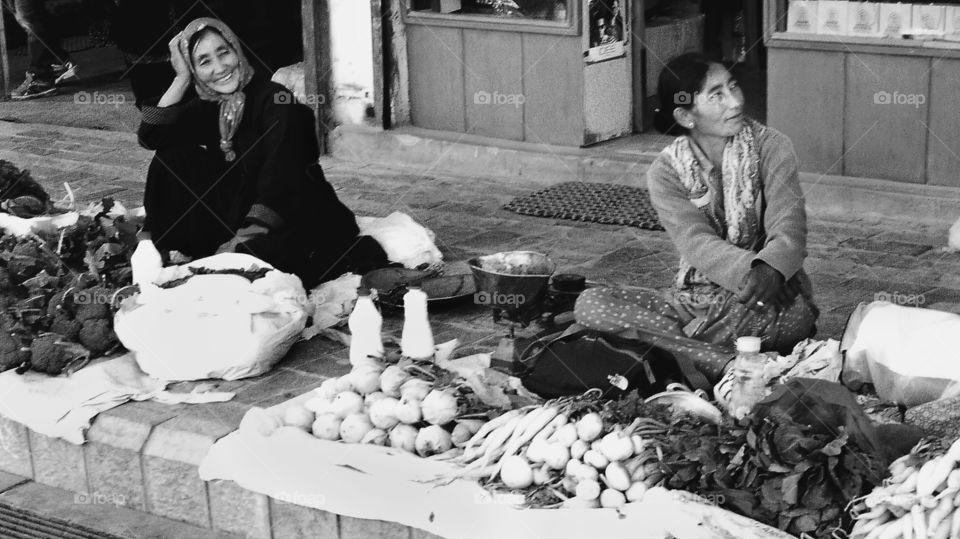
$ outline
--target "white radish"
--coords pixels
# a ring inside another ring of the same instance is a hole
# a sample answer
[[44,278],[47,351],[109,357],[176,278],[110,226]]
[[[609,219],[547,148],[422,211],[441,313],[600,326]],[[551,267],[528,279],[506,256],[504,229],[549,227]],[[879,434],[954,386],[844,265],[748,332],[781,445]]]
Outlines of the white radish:
[[582,417],[577,421],[576,426],[578,437],[582,440],[589,442],[593,441],[601,435],[603,428],[603,421],[599,414],[595,413],[588,413]]
[[628,501],[633,502],[641,501],[647,490],[646,485],[640,481],[636,481],[629,487],[625,493],[625,496]]
[[950,533],[949,537],[952,539],[960,539],[960,510],[955,510],[951,518]]
[[922,506],[918,505],[915,505],[911,508],[910,512],[913,523],[914,531],[914,536],[917,538],[923,538],[927,537],[927,529],[925,516],[925,512]]
[[596,481],[591,479],[587,479],[579,482],[576,487],[576,496],[588,500],[593,500],[598,499],[602,491],[600,484]]
[[923,497],[931,495],[939,485],[942,482],[946,480],[948,474],[944,475],[940,477],[938,472],[940,468],[940,458],[934,458],[925,463],[920,469],[917,476],[916,491],[918,496]]
[[605,489],[600,496],[600,503],[601,507],[608,508],[619,509],[626,503],[626,499],[623,493],[617,490],[611,489]]
[[577,428],[575,423],[568,423],[557,429],[557,430],[548,440],[552,442],[560,443],[567,447],[570,447],[579,440],[577,432]]
[[604,470],[610,462],[601,452],[590,449],[583,455],[583,461],[593,467],[600,471]]
[[626,459],[633,455],[633,450],[634,446],[630,437],[625,435],[618,428],[603,437],[600,444],[600,451],[606,459],[612,462],[621,461]]
[[928,522],[927,524],[928,530],[936,530],[942,521],[949,520],[950,514],[954,510],[953,499],[950,495],[940,500],[939,504],[929,512]]
[[533,473],[533,482],[537,485],[541,485],[549,482],[551,477],[550,476],[550,469],[546,465],[534,468]]
[[553,443],[555,444],[548,444],[544,453],[544,462],[550,469],[557,470],[564,470],[571,457],[569,450],[561,444]]
[[610,488],[620,491],[625,491],[629,489],[631,485],[631,478],[622,465],[616,462],[611,462],[606,468],[604,472],[604,483]]
[[518,456],[510,456],[503,459],[500,471],[500,476],[505,486],[514,489],[523,489],[529,487],[533,482],[533,471],[526,459]]
[[589,449],[588,443],[578,439],[570,446],[571,457],[575,459],[581,460],[585,454]]

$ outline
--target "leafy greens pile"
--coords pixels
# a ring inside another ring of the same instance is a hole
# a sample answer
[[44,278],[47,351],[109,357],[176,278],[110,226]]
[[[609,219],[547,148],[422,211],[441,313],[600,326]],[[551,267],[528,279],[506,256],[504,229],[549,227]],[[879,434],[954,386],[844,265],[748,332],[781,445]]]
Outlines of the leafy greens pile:
[[659,447],[663,457],[659,462],[666,488],[687,490],[716,501],[727,509],[795,535],[808,534],[818,537],[827,536],[842,526],[843,510],[850,500],[869,492],[885,476],[884,464],[872,454],[857,447],[843,431],[837,436],[813,432],[810,426],[797,423],[785,412],[774,410],[765,417],[749,416],[738,424],[729,419],[717,426],[689,417],[673,417],[662,408],[646,407],[640,415],[657,417],[670,426],[663,432],[651,435],[649,442]]

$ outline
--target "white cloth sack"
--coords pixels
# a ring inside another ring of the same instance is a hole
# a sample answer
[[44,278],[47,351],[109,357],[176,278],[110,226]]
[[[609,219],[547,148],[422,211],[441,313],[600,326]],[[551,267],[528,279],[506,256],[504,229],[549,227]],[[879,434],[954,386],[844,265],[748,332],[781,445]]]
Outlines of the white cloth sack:
[[[269,370],[300,337],[310,312],[310,305],[299,278],[273,269],[263,277],[252,282],[238,275],[196,275],[174,288],[147,287],[140,293],[124,301],[114,320],[114,328],[122,344],[134,353],[141,368],[155,378],[171,381],[217,378],[232,380],[259,375]],[[227,269],[273,268],[253,256],[235,253],[224,253],[192,262],[184,266],[165,268],[158,279],[159,284],[189,275],[189,268]]]
[[51,376],[30,371],[20,376],[11,369],[0,374],[0,415],[24,425],[37,433],[56,438],[60,438],[74,444],[82,444],[85,440],[84,433],[96,415],[131,400],[154,400],[168,404],[220,402],[234,398],[233,392],[173,393],[165,391],[166,383],[150,378],[141,371],[130,354],[113,358],[99,360],[68,376]]
[[960,315],[931,309],[899,306],[885,301],[877,301],[867,304],[862,302],[850,317],[841,342],[841,349],[845,351],[845,363],[843,371],[843,383],[855,389],[866,383],[872,383],[881,399],[910,407],[939,399],[960,396]]
[[381,245],[390,261],[402,264],[406,268],[413,269],[423,265],[434,265],[442,262],[442,255],[434,243],[435,239],[434,232],[417,223],[407,214],[400,212],[395,212],[384,218],[366,217],[357,216],[357,222],[361,235],[371,236]]
[[[623,517],[612,509],[518,509],[514,504],[517,497],[492,495],[473,481],[459,480],[441,487],[428,481],[457,467],[454,463],[421,458],[393,448],[321,440],[295,427],[282,427],[265,437],[243,428],[215,442],[199,467],[201,480],[232,480],[245,489],[297,504],[356,518],[390,521],[424,530],[442,537],[454,539],[583,537],[707,539],[735,537],[739,539],[785,539],[793,536],[701,501],[689,493],[653,488],[641,502],[629,503],[623,509]],[[266,411],[281,416],[286,408],[312,396],[312,391]]]

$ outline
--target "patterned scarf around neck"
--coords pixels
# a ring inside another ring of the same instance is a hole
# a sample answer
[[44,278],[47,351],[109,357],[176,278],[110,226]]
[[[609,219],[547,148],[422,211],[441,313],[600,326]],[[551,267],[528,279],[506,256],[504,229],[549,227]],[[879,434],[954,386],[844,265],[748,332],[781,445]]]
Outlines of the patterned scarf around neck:
[[[219,20],[211,18],[198,18],[189,23],[184,30],[179,45],[180,52],[190,69],[198,96],[202,100],[220,103],[219,123],[220,145],[226,161],[231,162],[237,158],[233,147],[233,139],[243,115],[245,100],[243,90],[253,77],[253,71],[243,53],[240,42],[232,30]],[[189,47],[192,37],[205,28],[213,28],[232,47],[238,58],[237,70],[239,83],[236,91],[230,94],[222,94],[215,91],[199,80]]]
[[[766,128],[760,123],[746,119],[743,128],[724,146],[721,170],[722,176],[717,185],[717,179],[707,174],[698,156],[703,154],[693,147],[697,144],[690,136],[680,136],[673,143],[663,150],[677,172],[690,200],[706,215],[712,227],[720,237],[743,249],[755,250],[761,234],[761,223],[759,201],[762,187],[759,175],[759,149],[757,141]],[[701,273],[685,258],[681,257],[676,285],[680,289],[693,285],[714,284]]]

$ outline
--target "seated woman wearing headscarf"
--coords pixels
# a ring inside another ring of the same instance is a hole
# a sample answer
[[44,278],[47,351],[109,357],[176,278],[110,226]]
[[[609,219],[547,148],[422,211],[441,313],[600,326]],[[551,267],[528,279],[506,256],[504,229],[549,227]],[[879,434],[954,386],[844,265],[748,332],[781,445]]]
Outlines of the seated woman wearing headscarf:
[[[256,74],[245,58],[238,39],[226,25],[216,19],[200,18],[192,22],[168,43],[176,78],[155,106],[144,106],[138,134],[141,145],[157,152],[148,171],[144,201],[146,216],[142,238],[150,239],[161,251],[177,251],[194,258],[225,252],[241,252],[254,255],[281,270],[298,275],[307,288],[351,270],[359,272],[388,263],[382,248],[371,238],[360,235],[353,213],[340,201],[322,174],[312,112],[298,103],[284,87]],[[197,97],[182,104],[190,85],[195,87]]]
[[647,188],[660,220],[680,254],[679,270],[673,287],[663,291],[631,291],[608,288],[590,289],[581,295],[574,310],[578,323],[605,332],[634,331],[652,344],[689,357],[703,374],[714,381],[722,375],[737,336],[761,336],[763,349],[788,353],[796,343],[814,334],[818,310],[813,303],[811,282],[802,268],[806,252],[806,214],[798,173],[798,161],[788,137],[743,115],[744,95],[727,68],[698,53],[683,54],[668,63],[658,78],[658,92],[661,105],[656,118],[658,131],[679,136],[657,157],[647,172]]

